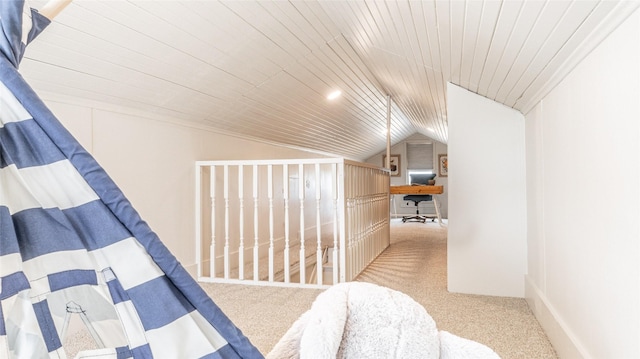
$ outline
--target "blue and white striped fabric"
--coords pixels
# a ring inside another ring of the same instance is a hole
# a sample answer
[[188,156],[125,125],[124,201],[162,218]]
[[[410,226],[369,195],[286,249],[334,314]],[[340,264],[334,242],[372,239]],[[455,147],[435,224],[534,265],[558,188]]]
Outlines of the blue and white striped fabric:
[[101,350],[94,352],[97,358],[262,358],[261,354],[220,310],[178,262],[139,216],[105,172],[63,127],[16,71],[26,46],[49,24],[49,20],[24,5],[24,1],[0,0],[0,24],[3,32],[0,36],[0,220],[0,358],[67,358],[62,345],[71,316],[78,315]]

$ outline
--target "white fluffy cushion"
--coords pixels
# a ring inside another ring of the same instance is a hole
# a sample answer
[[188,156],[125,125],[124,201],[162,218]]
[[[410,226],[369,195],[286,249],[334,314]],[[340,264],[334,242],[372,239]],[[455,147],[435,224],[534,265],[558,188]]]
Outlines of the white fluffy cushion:
[[267,359],[331,359],[335,358],[362,359],[395,359],[499,359],[498,355],[491,349],[479,343],[459,337],[444,331],[438,332],[434,321],[422,306],[407,295],[384,287],[362,282],[350,282],[333,286],[318,296],[309,311],[305,312],[290,328],[267,356]]
[[282,358],[414,358],[435,359],[439,358],[439,342],[438,333],[435,323],[423,307],[404,293],[367,283],[357,282],[337,284],[319,295],[313,304],[311,309],[298,319],[266,358]]

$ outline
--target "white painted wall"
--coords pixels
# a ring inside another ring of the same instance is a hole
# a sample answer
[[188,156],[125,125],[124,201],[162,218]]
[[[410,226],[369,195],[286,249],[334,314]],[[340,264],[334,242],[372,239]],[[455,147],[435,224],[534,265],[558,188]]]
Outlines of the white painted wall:
[[[440,207],[441,216],[444,218],[448,218],[448,197],[449,191],[448,182],[448,176],[443,177],[439,175],[436,178],[436,185],[443,185],[443,194],[439,195],[438,199]],[[434,141],[434,169],[437,174],[438,172],[438,155],[443,154],[448,154],[448,146],[440,142]]]
[[449,172],[448,290],[454,292],[501,296],[524,297],[524,276],[526,272],[526,205],[524,116],[519,112],[449,83],[447,90],[448,105],[449,140],[448,144]]
[[640,358],[640,77],[640,12],[636,13],[605,40],[526,116],[528,223],[528,269],[526,297],[561,358]]
[[307,158],[319,158],[323,155],[220,134],[200,128],[189,127],[172,119],[157,119],[151,114],[132,113],[127,110],[94,103],[80,103],[75,99],[62,99],[44,94],[42,98],[61,121],[78,140],[96,159],[118,185],[142,217],[159,236],[163,242],[191,274],[195,276],[195,211],[194,207],[195,185],[195,160]]

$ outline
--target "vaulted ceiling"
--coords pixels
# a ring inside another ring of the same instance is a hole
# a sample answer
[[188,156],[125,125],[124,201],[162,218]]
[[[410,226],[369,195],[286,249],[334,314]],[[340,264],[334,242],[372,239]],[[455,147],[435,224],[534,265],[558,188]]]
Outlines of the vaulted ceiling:
[[[588,52],[640,4],[636,1],[560,0],[352,1],[220,1],[76,0],[55,19],[54,23],[29,47],[20,70],[37,91],[122,106],[226,132],[330,153],[362,160],[386,148],[387,94],[391,100],[391,137],[394,144],[417,132],[446,144],[447,138],[446,85],[447,81],[526,113],[578,63]],[[343,96],[330,102],[325,96],[339,88]],[[36,8],[46,1],[32,1]]]

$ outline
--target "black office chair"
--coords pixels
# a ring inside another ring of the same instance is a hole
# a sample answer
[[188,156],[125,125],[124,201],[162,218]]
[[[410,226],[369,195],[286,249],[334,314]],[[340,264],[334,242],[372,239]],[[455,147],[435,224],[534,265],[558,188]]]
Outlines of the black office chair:
[[[426,201],[433,201],[432,195],[405,195],[403,198],[404,201],[411,201],[415,203],[416,209],[416,215],[412,216],[403,216],[402,222],[411,221],[411,220],[420,221],[423,223],[425,223],[427,219],[431,219],[434,223],[436,216],[432,215],[421,215],[419,212],[419,203]],[[428,185],[430,180],[434,179],[436,175],[434,174],[410,174],[411,185]]]

